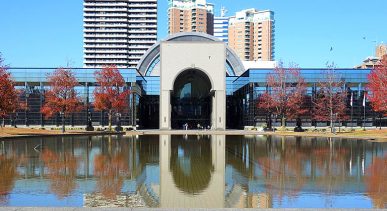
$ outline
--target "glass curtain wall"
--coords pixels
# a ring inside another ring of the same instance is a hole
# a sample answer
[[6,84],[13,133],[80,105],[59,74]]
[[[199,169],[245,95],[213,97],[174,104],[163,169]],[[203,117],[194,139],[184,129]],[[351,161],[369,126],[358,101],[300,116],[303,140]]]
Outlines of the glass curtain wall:
[[[16,84],[16,89],[20,90],[20,102],[25,104],[25,108],[20,109],[3,120],[6,125],[21,126],[30,126],[34,125],[47,126],[58,126],[62,123],[59,113],[50,118],[46,119],[41,113],[41,109],[45,101],[44,94],[49,87],[47,83],[47,76],[56,70],[53,68],[10,68],[8,70]],[[108,123],[108,117],[106,112],[96,111],[93,106],[94,98],[93,92],[97,85],[95,80],[94,73],[98,69],[76,68],[72,70],[80,85],[75,88],[84,105],[84,109],[80,111],[69,115],[66,119],[66,125],[79,126],[86,126],[90,115],[93,126],[106,126]],[[122,125],[135,125],[139,122],[137,120],[139,105],[139,97],[141,94],[141,90],[136,83],[136,75],[137,73],[135,69],[122,69],[120,71],[127,85],[122,89],[129,89],[131,93],[128,103],[129,107],[122,112],[121,117],[121,121]],[[117,118],[113,118],[113,124],[115,124]]]

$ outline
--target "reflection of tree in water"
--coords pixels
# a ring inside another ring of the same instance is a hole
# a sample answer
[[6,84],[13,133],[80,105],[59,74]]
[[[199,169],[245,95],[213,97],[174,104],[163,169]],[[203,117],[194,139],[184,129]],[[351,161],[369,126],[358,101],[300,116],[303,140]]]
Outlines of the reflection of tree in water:
[[[265,157],[261,157],[257,159],[259,165],[262,169],[263,175],[265,178],[265,185],[266,189],[269,194],[275,194],[279,197],[280,201],[285,195],[289,197],[296,197],[306,181],[306,177],[304,174],[304,167],[307,161],[308,149],[302,148],[297,145],[297,147],[293,146],[284,146],[286,145],[290,145],[288,141],[287,143],[282,143],[282,148],[269,154]],[[283,136],[282,139],[286,139]],[[286,140],[280,140],[283,142]]]
[[[273,137],[269,136],[263,140],[247,139],[236,141],[231,141],[227,142],[227,150],[232,153],[227,153],[227,163],[231,165],[246,178],[250,180],[260,180],[262,175],[264,179],[265,191],[271,195],[278,197],[280,202],[284,196],[293,198],[297,196],[307,183],[311,182],[322,188],[324,192],[331,194],[334,188],[345,183],[349,179],[348,174],[348,165],[349,151],[345,141],[334,144],[334,141],[323,139],[319,140],[315,138],[279,137]],[[249,192],[249,187],[245,184],[246,191]]]
[[312,154],[311,160],[314,160],[315,165],[318,170],[318,176],[316,179],[316,184],[321,187],[322,187],[325,193],[329,194],[333,192],[335,188],[344,183],[348,180],[347,171],[348,173],[347,162],[347,156],[350,154],[346,148],[339,148],[333,147],[334,142],[331,137],[327,139],[328,145],[320,147],[316,147],[312,150]]
[[[128,166],[128,158],[127,160],[128,152],[125,150],[112,153],[112,144],[110,139],[109,141],[109,151],[106,155],[102,154],[96,155],[94,162],[94,174],[97,178],[97,192],[101,193],[104,196],[111,199],[115,199],[117,195],[121,194],[121,191],[125,177],[128,176],[129,171]],[[121,146],[121,149],[128,149],[124,146]]]
[[211,175],[213,171],[212,160],[211,141],[209,137],[202,137],[199,139],[193,136],[189,136],[187,140],[183,140],[181,136],[172,136],[171,145],[171,150],[170,169],[172,172],[175,184],[179,189],[185,193],[195,194],[201,192],[207,188],[211,179]]
[[387,208],[387,155],[385,155],[384,158],[374,158],[374,160],[372,164],[367,168],[366,173],[367,171],[366,176],[364,179],[366,186],[367,190],[367,194],[372,200],[373,204],[375,208]]
[[56,194],[59,198],[63,198],[69,196],[72,191],[76,188],[76,179],[77,163],[77,159],[70,153],[65,152],[63,153],[56,153],[50,150],[44,150],[41,156],[44,163],[48,169],[49,173],[48,175],[51,183],[51,191]]
[[7,205],[8,195],[12,190],[17,176],[16,166],[17,168],[17,163],[15,158],[13,157],[7,158],[6,156],[0,155],[0,201],[0,205]]

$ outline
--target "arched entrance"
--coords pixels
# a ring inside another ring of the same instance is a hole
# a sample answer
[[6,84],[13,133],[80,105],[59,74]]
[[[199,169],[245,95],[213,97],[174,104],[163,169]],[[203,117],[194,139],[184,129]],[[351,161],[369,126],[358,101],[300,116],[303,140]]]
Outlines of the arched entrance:
[[188,69],[179,74],[176,79],[173,86],[173,91],[171,94],[171,127],[174,129],[183,129],[183,124],[188,124],[188,127],[197,129],[198,125],[205,127],[211,126],[212,99],[211,92],[212,85],[209,77],[203,72],[197,69]]
[[161,130],[169,130],[173,128],[183,128],[183,124],[188,123],[193,128],[199,124],[210,127],[215,130],[225,130],[226,114],[226,45],[222,42],[168,42],[161,42],[160,51],[160,88],[159,121]]

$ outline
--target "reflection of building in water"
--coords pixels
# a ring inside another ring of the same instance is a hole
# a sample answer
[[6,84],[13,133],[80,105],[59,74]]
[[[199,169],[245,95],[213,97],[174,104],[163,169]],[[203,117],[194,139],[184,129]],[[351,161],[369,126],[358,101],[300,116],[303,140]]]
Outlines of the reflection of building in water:
[[225,207],[236,208],[271,208],[273,207],[272,196],[271,194],[265,193],[252,193],[247,191],[249,190],[243,190],[241,186],[239,185],[235,185],[230,193],[226,195],[225,203]]
[[255,196],[254,195],[254,200],[252,204],[257,204],[257,208],[271,208],[273,207],[272,196],[270,194],[264,193],[260,193]]
[[183,208],[197,207],[204,208],[224,208],[224,182],[225,152],[225,135],[213,135],[209,137],[202,137],[188,136],[186,140],[179,136],[160,135],[160,208],[178,207]]
[[[77,158],[77,169],[74,178],[77,185],[75,193],[83,193],[84,203],[76,206],[92,206],[165,207],[240,208],[267,208],[275,206],[282,202],[305,200],[304,194],[317,193],[323,200],[338,196],[344,193],[358,193],[370,199],[375,207],[386,207],[386,158],[381,158],[387,151],[387,144],[352,140],[331,140],[324,138],[289,138],[258,136],[235,136],[231,137],[219,136],[173,136],[165,135],[160,136],[121,137],[117,136],[79,137],[75,139],[71,137],[21,140],[14,142],[0,141],[0,170],[3,177],[0,181],[0,190],[3,195],[0,199],[0,203],[5,204],[12,203],[10,194],[25,193],[26,187],[19,184],[28,184],[28,192],[40,194],[58,200],[58,192],[49,192],[51,183],[56,181],[50,177],[49,163],[41,161],[43,150],[51,150],[61,161],[69,156]],[[122,178],[122,183],[112,199],[98,192],[98,177],[95,173],[96,164],[95,160],[99,155],[105,166],[118,167],[119,172],[111,171],[112,178]],[[63,167],[54,165],[52,169],[62,171]],[[3,178],[8,174],[8,180]],[[316,206],[325,207],[321,204]]]
[[138,194],[123,194],[117,195],[115,199],[111,199],[106,197],[101,194],[92,193],[90,194],[84,194],[84,198],[83,199],[85,208],[86,207],[134,207],[132,208],[144,207],[146,206],[144,201],[140,195]]
[[247,193],[245,192],[239,196],[241,197],[235,207],[235,204],[234,207],[239,208],[272,208],[273,204],[272,203],[272,197],[270,194],[266,193]]
[[344,192],[361,192],[366,190],[363,181],[366,167],[376,155],[382,155],[384,146],[380,146],[362,141],[343,140],[339,141],[322,138],[302,138],[290,137],[286,138],[276,137],[234,137],[226,142],[227,155],[226,156],[226,207],[258,207],[272,206],[274,200],[280,203],[286,198],[297,198],[303,192],[314,192],[326,194],[326,198]]

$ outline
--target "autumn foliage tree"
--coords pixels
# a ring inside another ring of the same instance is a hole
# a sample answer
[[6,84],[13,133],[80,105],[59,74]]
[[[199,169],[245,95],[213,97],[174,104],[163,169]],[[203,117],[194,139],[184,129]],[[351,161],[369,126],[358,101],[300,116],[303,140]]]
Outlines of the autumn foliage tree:
[[318,85],[319,91],[318,89],[315,99],[311,102],[313,102],[313,119],[320,121],[330,121],[331,131],[333,133],[333,125],[336,120],[344,120],[348,119],[347,110],[347,93],[344,87],[344,82],[336,72],[335,69],[334,64],[330,64],[326,70],[322,74],[322,80],[319,81]]
[[274,69],[273,73],[268,74],[266,81],[267,81],[267,88],[266,92],[262,94],[259,98],[258,103],[258,108],[263,109],[270,114],[275,114],[281,116],[281,123],[284,128],[287,118],[298,118],[302,115],[309,111],[303,106],[304,104],[306,93],[306,84],[304,79],[301,75],[299,69],[295,64],[288,68],[283,67],[283,63],[282,62]]
[[369,83],[367,88],[370,92],[368,96],[367,96],[369,100],[374,111],[378,112],[379,113],[384,116],[387,116],[387,55],[385,56],[384,56],[380,63],[380,65],[375,66],[375,67],[370,73],[368,76]]
[[101,111],[108,111],[109,126],[109,130],[113,129],[112,128],[112,121],[113,115],[123,112],[124,109],[128,107],[128,98],[131,91],[124,89],[126,84],[121,74],[118,69],[114,66],[107,66],[98,71],[95,72],[96,81],[98,85],[95,89],[94,92],[95,101],[94,104],[95,109]]
[[15,88],[14,86],[14,82],[11,77],[10,73],[7,72],[7,66],[3,64],[3,60],[0,53],[0,118],[3,118],[3,122],[5,117],[9,115],[10,113],[15,112],[19,105],[18,102],[18,96],[19,96],[18,92]]
[[45,103],[40,111],[48,118],[59,113],[62,119],[62,132],[65,132],[65,118],[70,114],[77,111],[81,110],[83,106],[77,92],[76,92],[75,88],[79,83],[70,69],[63,68],[59,68],[47,77],[50,88],[45,93]]

